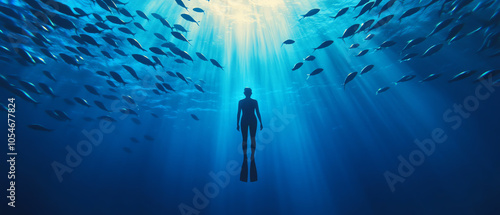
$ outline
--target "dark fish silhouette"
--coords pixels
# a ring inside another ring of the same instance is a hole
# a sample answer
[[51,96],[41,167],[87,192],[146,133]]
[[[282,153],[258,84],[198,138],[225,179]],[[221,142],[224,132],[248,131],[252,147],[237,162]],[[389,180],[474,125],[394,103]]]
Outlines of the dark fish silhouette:
[[377,48],[376,49],[376,50],[380,50],[384,48],[390,47],[396,44],[396,42],[394,41],[385,41]]
[[86,100],[82,98],[76,97],[74,97],[74,100],[78,103],[84,106],[89,107],[90,107],[90,106]]
[[135,54],[132,55],[135,60],[145,65],[152,66],[156,71],[155,63],[154,63],[147,57],[143,55]]
[[404,12],[402,15],[398,20],[400,23],[402,19],[410,16],[415,14],[416,13],[420,11],[421,7],[415,7],[413,8],[412,8]]
[[351,37],[355,34],[358,29],[360,25],[359,24],[355,24],[346,29],[341,37],[338,38],[342,39],[345,43],[344,38]]
[[452,39],[457,36],[459,32],[460,32],[464,25],[464,23],[461,23],[457,25],[450,29],[450,30],[447,37],[446,37],[445,41],[447,41],[451,42]]
[[214,59],[210,59],[210,62],[215,66],[221,69],[222,70],[224,70],[222,66]]
[[77,50],[86,55],[92,57],[96,57],[92,54],[91,54],[89,50],[83,47],[77,47]]
[[203,93],[204,93],[204,91],[200,85],[196,84],[195,83],[195,88],[199,91]]
[[129,29],[125,27],[122,27],[118,28],[118,30],[126,34],[133,35],[134,37],[136,33],[133,32]]
[[178,24],[174,24],[174,28],[179,31],[182,32],[187,33],[188,32],[183,26]]
[[70,56],[63,53],[59,54],[59,55],[63,60],[65,62],[68,64],[75,66],[78,68],[82,65],[80,63],[79,65],[77,58],[73,57]]
[[400,58],[400,62],[403,62],[408,61],[417,56],[418,56],[418,53],[408,53],[410,54],[406,54],[401,60]]
[[361,70],[360,75],[362,75],[368,72],[374,68],[374,65],[368,65],[366,66]]
[[127,38],[127,40],[131,45],[140,49],[143,51],[146,51],[136,39],[131,38]]
[[110,74],[113,79],[119,83],[123,83],[121,84],[125,85],[127,84],[119,74],[113,71],[111,71]]
[[356,55],[356,57],[360,57],[363,56],[368,53],[368,51],[370,50],[366,49],[361,51]]
[[31,124],[29,125],[28,126],[28,127],[34,130],[43,131],[49,132],[54,130],[55,129],[50,129],[42,125],[38,124]]
[[190,85],[189,84],[188,81],[186,79],[181,73],[177,72],[176,71],[176,76],[182,80],[186,82],[186,84]]
[[80,34],[80,38],[87,43],[91,45],[93,45],[98,47],[102,46],[96,42],[94,38],[86,34]]
[[345,90],[346,84],[350,82],[355,78],[358,73],[356,72],[351,72],[353,73],[349,73],[346,78],[343,85],[344,86],[344,90]]
[[196,52],[196,54],[200,59],[204,61],[208,61],[208,60],[202,53]]
[[149,19],[145,13],[139,10],[136,10],[136,12],[140,17],[149,21]]
[[28,91],[29,91],[36,94],[41,94],[33,83],[27,81],[19,80],[18,79],[19,84]]
[[176,3],[181,7],[185,9],[186,9],[187,12],[188,10],[188,8],[187,8],[182,0],[175,0]]
[[141,80],[138,76],[135,70],[131,67],[126,65],[122,65],[122,67],[126,69],[136,80]]
[[316,57],[312,55],[307,56],[304,60],[307,61],[312,61],[316,59]]
[[406,82],[411,80],[415,78],[417,76],[413,75],[406,75],[404,76],[396,82],[395,81],[396,86],[398,83]]
[[191,115],[191,116],[194,120],[199,121],[199,119],[196,115],[192,114]]
[[293,68],[292,67],[292,71],[294,71],[300,68],[303,64],[303,62],[298,62],[300,63],[295,64]]
[[114,59],[109,53],[105,51],[101,51],[102,54],[106,57],[110,59]]
[[52,53],[48,50],[46,49],[42,49],[44,48],[40,49],[43,54],[52,59],[56,61],[57,61],[57,57]]
[[493,78],[493,77],[498,75],[500,74],[500,70],[496,69],[498,70],[489,70],[480,75],[474,82],[478,82],[480,81],[487,80],[489,78]]
[[160,65],[163,69],[164,67],[159,58],[155,56],[152,56],[153,61],[158,65]]
[[45,70],[43,71],[42,71],[45,76],[50,79],[54,81],[55,83],[56,81],[56,80],[51,73]]
[[175,90],[171,87],[172,86],[167,83],[162,83],[163,87],[168,90],[173,91],[175,92]]
[[430,56],[434,54],[440,50],[443,46],[443,44],[437,44],[430,47],[430,48],[426,50],[422,56],[422,58]]
[[369,31],[379,28],[383,26],[389,22],[394,16],[395,15],[389,15],[381,19],[377,22],[376,23],[376,24],[372,26],[374,27],[371,27]]
[[203,9],[199,8],[193,8],[192,10],[196,12],[202,13],[206,13],[205,12]]
[[122,9],[119,9],[119,12],[123,15],[130,18],[135,19],[134,17],[136,16],[131,15],[129,11],[124,8],[120,8]]
[[352,44],[349,48],[350,49],[358,48],[360,45],[361,44],[356,43]]
[[385,11],[392,7],[396,1],[397,0],[390,0],[383,6],[378,14],[379,18],[381,14]]
[[181,17],[187,21],[195,23],[199,26],[198,21],[197,22],[194,18],[187,14],[181,14]]
[[345,8],[340,9],[336,15],[332,17],[333,16],[329,16],[334,19],[335,19],[343,15],[348,11],[349,7],[345,7]]
[[310,78],[312,76],[319,74],[325,70],[321,68],[317,68],[319,69],[316,69],[312,72],[309,74],[307,74],[307,78],[306,80]]
[[127,24],[133,21],[125,22],[118,17],[110,15],[105,17],[107,18],[106,19],[110,21],[111,23],[123,25]]
[[430,74],[430,75],[418,82],[421,82],[419,83],[426,82],[430,81],[435,80],[441,76],[441,74]]
[[354,19],[356,19],[360,17],[362,15],[371,10],[374,4],[374,2],[370,2],[366,4],[365,4],[362,9],[357,16],[354,17]]
[[178,32],[172,31],[171,34],[176,38],[182,41],[186,42],[191,45],[189,41],[183,36],[185,35],[182,35],[182,34]]
[[9,89],[11,92],[23,99],[27,101],[36,105],[40,103],[34,99],[27,93],[23,90],[18,88],[11,85],[11,87]]
[[281,46],[286,45],[292,44],[296,42],[295,41],[291,39],[288,39],[284,41],[281,45]]
[[468,71],[464,71],[456,75],[451,79],[447,82],[450,83],[457,81],[462,80],[471,76],[477,72],[476,70],[466,70]]
[[382,87],[384,88],[379,88],[376,93],[377,96],[379,94],[385,92],[391,88],[389,87]]
[[299,19],[299,21],[305,18],[310,17],[316,14],[321,10],[317,8],[316,9],[312,9],[305,14],[300,16],[302,16],[303,17]]
[[446,27],[453,22],[454,18],[450,18],[448,19],[447,19],[437,24],[436,26],[433,30],[427,37],[429,37],[440,31]]
[[359,33],[363,31],[367,30],[371,27],[375,20],[373,19],[371,19],[367,21],[362,24],[361,25],[357,31],[356,33]]
[[360,0],[358,4],[355,6],[354,7],[355,10],[356,8],[364,5],[367,3],[368,3],[369,0]]
[[416,45],[420,44],[421,43],[426,40],[426,37],[418,37],[418,38],[411,40],[410,39],[405,47],[404,47],[402,51],[408,50],[409,49]]
[[152,47],[148,49],[150,50],[150,51],[154,53],[159,55],[163,55],[168,57],[168,56],[164,51],[159,48],[155,47]]
[[322,49],[327,47],[334,43],[334,41],[332,40],[327,40],[325,41],[318,46],[319,47],[314,48],[314,51],[313,52],[318,49]]
[[107,112],[112,112],[106,108],[103,103],[97,100],[96,100],[93,102],[97,105],[96,106],[103,110]]
[[84,86],[87,90],[89,92],[92,94],[99,96],[100,96],[100,94],[95,87],[94,87],[90,85],[84,85]]

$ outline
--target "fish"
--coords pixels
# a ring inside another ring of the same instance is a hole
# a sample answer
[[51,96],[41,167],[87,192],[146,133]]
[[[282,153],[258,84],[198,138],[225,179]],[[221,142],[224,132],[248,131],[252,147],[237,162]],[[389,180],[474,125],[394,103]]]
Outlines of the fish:
[[344,38],[351,37],[355,34],[358,29],[360,25],[359,24],[355,24],[346,29],[341,37],[338,38],[342,39],[345,43]]
[[175,92],[175,90],[171,87],[172,86],[167,83],[162,83],[163,87],[168,90],[173,91]]
[[198,52],[196,52],[196,54],[200,59],[204,61],[208,61],[208,60],[202,53]]
[[149,19],[145,13],[139,10],[136,10],[137,15],[144,19],[145,19],[149,21]]
[[131,136],[130,140],[135,143],[139,143],[140,142],[136,139],[138,138],[132,137]]
[[446,37],[445,41],[449,41],[449,44],[453,38],[456,37],[463,27],[464,25],[464,23],[461,23],[457,25],[450,29],[450,30],[447,37]]
[[389,0],[381,9],[379,13],[378,12],[378,16],[379,18],[381,14],[385,11],[392,7],[396,1],[397,0]]
[[193,60],[191,56],[185,51],[182,51],[177,54],[184,59],[188,60],[193,62]]
[[199,8],[193,8],[192,10],[199,13],[205,13],[205,11],[203,9]]
[[185,9],[186,9],[187,12],[188,10],[188,8],[187,8],[182,0],[175,0],[176,3],[181,7]]
[[317,8],[309,10],[306,14],[302,15],[301,14],[302,18],[299,19],[299,21],[305,18],[310,17],[318,13],[320,10],[319,8]]
[[493,78],[493,77],[498,75],[500,74],[500,70],[496,69],[497,70],[489,70],[483,73],[473,81],[475,82],[484,81],[488,79],[489,78]]
[[433,30],[427,37],[429,37],[440,31],[445,28],[450,24],[453,22],[454,18],[450,18],[448,19],[447,19],[438,23]]
[[83,47],[77,47],[77,50],[86,55],[91,57],[95,57],[95,56],[91,54],[89,50]]
[[135,54],[132,55],[135,60],[145,65],[151,66],[156,70],[155,64],[147,57],[143,55]]
[[50,129],[44,126],[45,125],[35,124],[32,124],[28,125],[28,127],[34,130],[43,131],[50,132],[54,130],[55,129]]
[[97,105],[96,106],[103,110],[107,112],[112,112],[106,108],[103,103],[97,100],[96,100],[93,102]]
[[91,15],[87,13],[82,9],[80,8],[75,8],[77,7],[73,8],[73,11],[74,9],[76,13],[77,12],[80,18],[81,17],[85,16],[87,17]]
[[129,11],[124,8],[120,8],[122,9],[119,9],[119,12],[123,15],[130,18],[135,19],[133,15],[132,14],[131,15]]
[[14,52],[18,54],[23,60],[32,64],[36,64],[36,63],[33,58],[31,54],[27,51],[22,48],[13,48]]
[[99,21],[100,22],[104,22],[104,20],[100,15],[96,13],[92,13],[93,17]]
[[162,16],[156,13],[152,13],[151,15],[155,18],[159,20],[165,19],[162,17]]
[[110,59],[114,59],[109,53],[105,51],[101,51],[102,54],[106,57]]
[[109,95],[103,94],[102,97],[107,99],[116,101],[120,99],[118,97],[113,95]]
[[78,97],[74,97],[74,100],[78,103],[84,106],[89,107],[90,107],[90,106],[86,100],[82,98]]
[[181,64],[187,64],[181,59],[175,59],[174,62]]
[[74,53],[78,55],[81,53],[76,49],[72,47],[68,46],[62,46],[65,48],[69,51]]
[[284,41],[281,45],[281,47],[284,45],[289,45],[295,43],[295,41],[291,39],[288,39]]
[[362,24],[361,25],[357,31],[356,33],[360,33],[361,32],[369,29],[374,22],[375,20],[373,19],[371,19],[367,21]]
[[373,30],[381,27],[388,23],[394,16],[395,15],[389,15],[381,19],[374,25],[368,30],[371,31]]
[[334,41],[332,40],[327,40],[325,41],[318,46],[319,47],[314,48],[314,51],[313,52],[317,50],[318,49],[322,49],[327,47],[334,43]]
[[98,47],[102,46],[96,42],[94,38],[86,34],[81,34],[79,35],[82,40],[91,45],[93,45]]
[[198,21],[197,21],[188,14],[181,14],[181,17],[187,21],[195,23],[199,26]]
[[361,44],[356,43],[352,44],[349,48],[350,49],[358,48],[360,45]]
[[379,4],[383,1],[381,0],[375,0],[375,2],[372,8],[376,8],[375,7],[379,6]]
[[390,47],[396,44],[396,42],[394,41],[385,41],[377,48],[376,49],[376,50],[380,50],[384,48]]
[[135,118],[131,118],[131,119],[135,124],[140,125],[141,123],[141,121],[139,119]]
[[126,34],[133,35],[134,37],[136,33],[134,33],[129,29],[125,27],[122,27],[118,28],[118,30]]
[[455,82],[461,80],[462,80],[471,76],[477,72],[476,70],[467,70],[462,72],[461,72],[453,77],[447,82],[450,83]]
[[428,7],[438,2],[440,0],[431,0],[429,3],[424,6],[423,5],[423,10],[427,9]]
[[166,71],[167,74],[172,77],[177,77],[177,76],[174,72],[170,71]]
[[89,92],[92,94],[99,96],[100,96],[100,94],[95,87],[94,87],[90,85],[84,85],[84,86],[87,90]]
[[372,8],[374,4],[374,2],[370,2],[366,4],[365,4],[362,9],[357,16],[354,17],[354,19],[360,18],[359,17],[367,12],[372,9]]
[[106,83],[112,87],[117,88],[116,84],[112,81],[110,80],[106,80]]
[[354,10],[358,7],[365,5],[367,3],[368,3],[369,0],[360,0],[356,6],[354,6]]
[[361,51],[356,55],[356,57],[360,57],[363,56],[368,53],[368,51],[370,50],[366,49]]
[[191,116],[194,120],[199,121],[199,119],[195,114],[191,114]]
[[210,62],[215,66],[221,69],[222,70],[224,70],[222,66],[214,59],[210,59]]
[[40,103],[33,98],[27,93],[23,90],[16,87],[12,86],[9,90],[16,95],[21,98],[27,101],[36,105]]
[[414,46],[419,44],[426,40],[426,37],[419,37],[408,41],[407,45],[403,48],[402,52],[411,48]]
[[376,93],[377,96],[379,94],[385,92],[391,88],[389,87],[381,87],[383,88],[379,88]]
[[430,74],[430,75],[423,79],[419,81],[419,83],[426,82],[430,81],[435,80],[441,76],[441,74]]
[[360,75],[362,75],[368,72],[374,68],[374,65],[368,65],[366,66],[361,70]]
[[395,81],[396,86],[398,83],[406,82],[411,80],[415,78],[417,76],[413,75],[406,75],[404,76],[396,82]]
[[292,71],[294,71],[300,68],[303,64],[303,62],[298,62],[300,63],[295,64],[293,68],[292,67]]
[[407,54],[399,61],[402,62],[408,61],[417,56],[418,56],[418,53],[408,53],[410,54]]
[[348,11],[349,7],[345,7],[345,8],[340,9],[335,16],[329,16],[334,19],[335,19],[343,15]]
[[44,48],[40,49],[43,54],[52,59],[56,61],[58,61],[57,57],[52,53],[48,50],[46,49],[42,49]]
[[136,39],[131,38],[127,38],[127,41],[133,46],[140,49],[140,50],[145,51],[146,51]]
[[57,81],[49,71],[43,70],[42,72],[46,77],[55,82],[57,82]]
[[104,31],[100,30],[95,26],[91,24],[86,24],[86,26],[82,29],[88,33],[92,33],[99,34],[103,32]]
[[159,58],[155,56],[152,56],[153,59],[156,64],[161,66],[163,69],[164,67]]
[[60,121],[71,121],[71,117],[70,119],[69,117],[64,111],[58,110],[54,110],[54,112],[60,119]]
[[404,12],[398,20],[400,23],[402,19],[410,16],[415,14],[416,13],[420,11],[421,7],[416,7],[412,8]]
[[131,67],[126,65],[122,65],[122,67],[126,69],[136,80],[141,80],[138,76],[135,70]]
[[54,93],[53,89],[49,86],[46,84],[42,83],[38,83],[38,86],[46,93],[52,97],[57,97]]
[[182,80],[186,82],[186,84],[190,85],[189,84],[188,82],[182,74],[178,72],[176,72],[176,76]]
[[319,74],[325,70],[322,68],[318,68],[316,69],[312,72],[309,74],[307,74],[307,79],[305,80],[307,80],[312,76]]
[[116,48],[119,48],[118,44],[111,38],[107,37],[102,37],[104,41],[111,45],[112,46]]
[[306,61],[312,61],[316,59],[316,57],[312,55],[310,55],[305,58],[303,59]]
[[173,28],[170,24],[166,19],[160,19],[160,20],[162,24],[163,25],[171,29],[172,31],[173,29]]
[[187,33],[188,32],[183,26],[178,24],[174,24],[174,28],[179,31],[182,32]]
[[168,93],[165,89],[162,84],[158,83],[155,83],[155,85],[159,90],[164,92],[167,93]]
[[186,42],[191,45],[189,41],[183,36],[185,35],[182,35],[182,34],[178,32],[172,31],[171,34],[176,38],[182,41]]
[[344,87],[344,91],[346,87],[346,84],[350,82],[355,78],[358,73],[356,72],[351,72],[353,73],[349,73],[346,78],[343,85]]
[[138,116],[137,112],[136,112],[133,110],[129,108],[121,108],[120,111],[121,113],[126,114],[130,114]]
[[[95,26],[96,26],[104,30],[112,30],[113,28],[104,23],[100,22],[96,23],[95,22]],[[102,34],[102,31],[101,32]]]
[[19,80],[18,79],[19,84],[28,91],[29,91],[36,94],[41,94],[33,83],[27,81]]
[[196,84],[194,85],[197,90],[203,93],[204,93],[204,91],[200,85]]
[[105,17],[107,18],[106,19],[110,21],[112,23],[121,25],[125,25],[133,21],[126,22],[115,16],[109,15]]
[[108,121],[111,122],[117,122],[117,120],[109,116],[104,115],[104,116],[97,117],[97,119],[102,120]]
[[162,78],[160,75],[155,75],[155,76],[159,81],[164,82],[163,76]]
[[119,83],[123,83],[121,84],[125,85],[127,84],[119,74],[113,71],[110,71],[110,74],[113,79]]
[[149,141],[153,141],[156,140],[152,137],[148,135],[144,135],[144,138]]
[[64,102],[69,105],[73,106],[76,104],[74,102],[66,98],[62,100],[64,101]]
[[443,44],[437,44],[432,46],[423,53],[425,54],[422,54],[422,58],[431,56],[432,55],[439,51],[443,46]]

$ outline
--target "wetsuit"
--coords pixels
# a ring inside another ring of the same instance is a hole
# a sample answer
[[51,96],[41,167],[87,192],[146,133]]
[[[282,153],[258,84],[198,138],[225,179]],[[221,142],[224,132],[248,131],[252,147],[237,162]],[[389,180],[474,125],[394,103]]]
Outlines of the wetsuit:
[[253,99],[249,98],[246,98],[239,101],[239,107],[241,108],[243,115],[242,113],[241,124],[241,129],[243,140],[244,141],[246,141],[248,137],[248,129],[250,129],[250,134],[251,138],[256,136],[257,124],[257,119],[254,113],[256,108],[258,107],[257,101]]

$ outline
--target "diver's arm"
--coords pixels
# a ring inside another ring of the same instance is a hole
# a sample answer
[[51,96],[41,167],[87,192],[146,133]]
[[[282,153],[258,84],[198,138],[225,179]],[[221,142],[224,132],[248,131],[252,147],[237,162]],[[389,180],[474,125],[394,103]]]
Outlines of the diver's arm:
[[259,108],[258,103],[256,100],[256,111],[258,119],[259,119],[261,131],[263,128],[261,117]]
[[241,100],[238,104],[238,108],[237,119],[237,129],[239,132],[239,128],[240,114],[242,109],[241,108]]

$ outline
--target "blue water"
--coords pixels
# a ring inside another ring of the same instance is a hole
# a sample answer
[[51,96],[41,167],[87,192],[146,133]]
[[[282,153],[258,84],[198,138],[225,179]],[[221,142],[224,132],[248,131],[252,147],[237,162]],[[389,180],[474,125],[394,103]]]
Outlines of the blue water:
[[[484,25],[499,8],[499,3],[474,12],[460,21],[455,21],[459,16],[472,10],[480,1],[474,1],[459,12],[438,14],[443,1],[398,22],[398,18],[408,9],[426,4],[431,1],[398,1],[378,18],[378,13],[386,1],[354,21],[363,6],[352,9],[359,1],[284,1],[278,0],[184,1],[188,11],[171,1],[131,1],[124,6],[147,31],[138,30],[132,23],[125,25],[137,35],[128,35],[118,31],[119,25],[105,22],[115,30],[92,35],[102,47],[78,44],[70,38],[76,31],[50,27],[51,33],[42,33],[54,43],[48,49],[59,57],[57,62],[43,55],[30,39],[0,28],[4,34],[27,41],[22,44],[0,41],[6,48],[22,47],[34,56],[44,57],[46,64],[22,66],[11,55],[1,54],[12,61],[0,61],[1,73],[12,84],[28,92],[40,104],[34,105],[16,96],[16,208],[7,207],[7,199],[2,200],[2,214],[73,214],[448,214],[496,214],[500,212],[499,129],[500,87],[491,85],[498,77],[479,83],[472,83],[482,72],[500,68],[498,57],[488,57],[499,50],[497,44],[482,52],[476,53],[487,36],[499,31],[496,24],[443,47],[438,53],[426,58],[417,57],[407,62],[400,62],[402,50],[408,40],[428,35],[437,23],[451,17],[456,18],[449,26],[404,53],[422,53],[433,45],[443,42],[453,26],[464,23],[461,33],[467,33]],[[245,87],[251,87],[260,107],[264,129],[257,132],[257,151],[255,157],[258,174],[258,182],[239,182],[239,171],[242,163],[241,134],[236,129],[237,104]],[[164,44],[152,33],[160,33],[195,60],[184,64],[174,63],[179,57],[158,56],[165,68],[142,65],[129,54],[155,55],[147,49]],[[338,39],[348,27],[373,19],[377,20],[391,14],[396,15],[388,24],[369,32],[362,32],[344,40]],[[64,63],[58,53],[75,56],[62,46],[83,46],[99,57],[83,56],[80,68]],[[184,33],[190,44],[177,39],[151,13],[161,14],[171,24],[181,24],[190,32]],[[38,83],[48,84],[57,96],[53,98],[45,93],[34,94],[21,87],[16,79],[32,82],[38,87]],[[89,1],[79,0],[64,3],[104,17],[111,14]],[[116,92],[110,91],[106,80],[114,80],[95,74],[98,70],[118,72],[128,84],[117,84]],[[30,22],[36,22],[24,1],[4,1],[0,4],[25,15]],[[123,40],[117,44],[130,56],[121,57],[100,37],[110,32]],[[132,105],[121,99],[117,102],[89,93],[83,85],[92,85],[102,94],[132,97],[137,105]],[[176,91],[157,95],[152,91],[159,82],[154,75],[162,76]],[[374,69],[343,86],[346,76],[372,63]],[[84,24],[97,22],[93,16],[77,18],[61,15],[75,22],[81,35]],[[46,110],[62,110],[72,121],[59,121],[46,114]],[[447,81],[464,70],[478,70],[473,76],[453,83]],[[92,107],[67,104],[64,99],[73,100],[74,96],[86,99]],[[1,13],[1,17],[11,20],[33,33],[41,30]],[[6,106],[13,93],[2,86],[0,103]],[[311,54],[317,58],[293,72],[293,66]],[[223,69],[197,57],[196,51],[218,61]],[[427,156],[415,142],[423,141],[434,146]],[[133,67],[142,80],[138,81],[122,68],[124,64]],[[180,72],[194,83],[169,76],[166,71]],[[126,42],[133,37],[148,51],[142,51]],[[30,124],[39,124],[54,130],[49,132],[30,129]],[[374,49],[388,39],[397,44],[378,51]],[[139,116],[122,114],[119,110],[122,106],[134,110]],[[330,47],[312,51],[325,40],[335,41]],[[433,73],[442,75],[438,79],[422,83],[418,82]],[[318,14],[298,20],[312,8],[321,8]],[[331,19],[340,9],[350,6],[349,11],[337,19]],[[94,100],[100,101],[113,112],[108,113],[95,106]],[[395,84],[403,75],[415,75],[414,80]],[[181,17],[182,12],[190,14],[200,25],[190,22]],[[7,195],[8,182],[4,174],[1,181],[3,194]],[[140,10],[147,14],[150,21],[138,17],[134,10]],[[115,118],[113,124],[96,118],[105,115]],[[307,74],[322,67],[324,72],[308,78]],[[41,73],[48,70],[58,81],[52,81]],[[8,172],[8,163],[2,162],[1,175]],[[354,57],[362,49],[371,50],[365,56]],[[109,51],[114,60],[104,57],[99,50]],[[113,14],[127,22],[131,20],[113,10]],[[1,158],[6,159],[7,148],[5,140]],[[287,39],[296,40],[293,45],[281,45]],[[397,170],[405,160],[412,166]],[[386,86],[391,89],[377,95],[377,90]],[[400,178],[387,180],[388,171]],[[360,48],[348,49],[352,43],[360,43]],[[194,7],[202,8],[206,13],[193,12]],[[370,33],[375,34],[372,40],[363,40]],[[193,84],[199,84],[205,93],[197,90]],[[72,152],[80,149],[78,159]],[[461,105],[462,114],[454,109]],[[7,129],[4,123],[1,127],[4,133]],[[38,1],[47,10],[53,10]],[[131,119],[138,118],[140,125]]]

